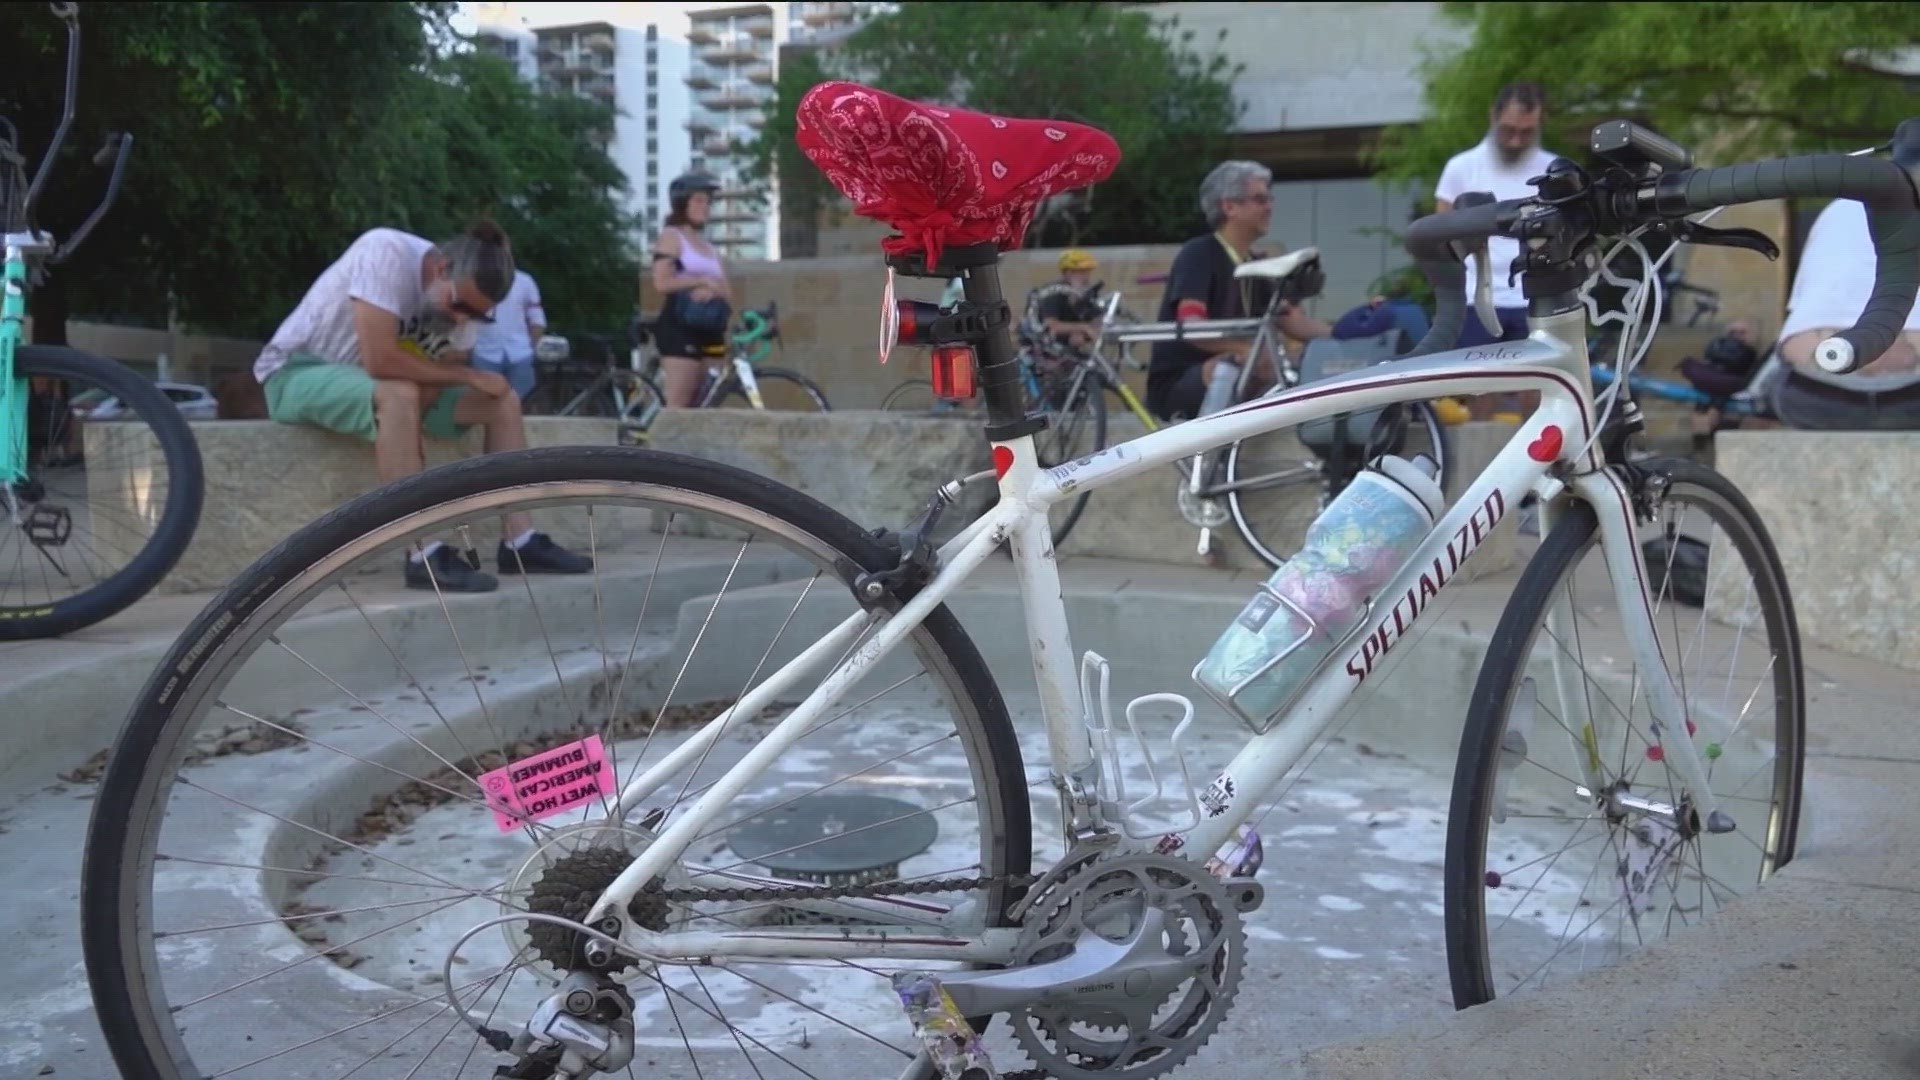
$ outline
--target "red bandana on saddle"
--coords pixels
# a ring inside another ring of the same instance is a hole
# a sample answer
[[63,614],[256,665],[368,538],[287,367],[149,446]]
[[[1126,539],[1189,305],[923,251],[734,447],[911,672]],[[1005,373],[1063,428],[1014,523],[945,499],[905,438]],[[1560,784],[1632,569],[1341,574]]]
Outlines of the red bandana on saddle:
[[813,87],[797,106],[797,143],[805,154],[854,205],[855,213],[887,224],[901,234],[882,243],[890,255],[923,249],[928,267],[936,265],[943,247],[992,241],[1002,250],[1017,249],[1040,203],[1051,195],[1097,183],[1109,176],[1121,158],[1117,143],[1103,131],[1069,122],[1005,118],[963,109],[920,104],[856,83],[835,80]]

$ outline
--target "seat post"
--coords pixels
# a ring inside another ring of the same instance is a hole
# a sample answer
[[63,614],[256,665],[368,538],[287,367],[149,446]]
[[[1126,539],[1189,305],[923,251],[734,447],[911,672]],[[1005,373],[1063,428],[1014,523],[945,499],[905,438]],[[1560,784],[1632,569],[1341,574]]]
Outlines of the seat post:
[[[997,427],[1025,420],[1024,390],[1012,333],[1012,324],[1007,325],[989,332],[977,344],[978,374],[990,424]],[[999,273],[999,262],[997,252],[992,262],[967,270],[963,276],[965,300],[970,304],[986,310],[1004,302]]]

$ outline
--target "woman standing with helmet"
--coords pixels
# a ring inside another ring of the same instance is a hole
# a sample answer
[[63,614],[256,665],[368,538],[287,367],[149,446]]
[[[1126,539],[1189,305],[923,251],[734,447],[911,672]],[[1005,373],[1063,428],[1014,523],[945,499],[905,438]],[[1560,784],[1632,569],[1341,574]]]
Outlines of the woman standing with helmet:
[[705,369],[705,358],[725,356],[725,334],[731,318],[731,291],[722,260],[716,248],[703,236],[719,181],[709,174],[692,172],[672,180],[669,189],[670,212],[655,244],[651,272],[654,287],[665,298],[655,331],[661,355],[662,388],[669,408],[691,407]]

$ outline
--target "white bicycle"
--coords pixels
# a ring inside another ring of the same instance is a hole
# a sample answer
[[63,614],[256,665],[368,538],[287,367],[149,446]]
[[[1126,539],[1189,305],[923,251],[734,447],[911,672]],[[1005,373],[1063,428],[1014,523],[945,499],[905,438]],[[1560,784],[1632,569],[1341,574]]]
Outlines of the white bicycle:
[[[1629,124],[1595,130],[1606,172],[1555,166],[1532,199],[1463,207],[1416,223],[1407,242],[1443,302],[1421,355],[1276,393],[1046,470],[1036,466],[991,245],[949,249],[937,267],[895,256],[896,271],[967,281],[960,315],[904,335],[980,365],[1000,502],[938,550],[918,541],[966,481],[949,482],[901,534],[868,532],[814,499],[738,468],[640,448],[558,447],[494,455],[424,472],[345,505],[286,540],[212,601],[151,677],[108,761],[87,841],[81,912],[90,991],[117,1065],[128,1078],[683,1075],[682,1052],[699,1075],[1147,1077],[1195,1059],[1234,1004],[1262,899],[1260,822],[1293,766],[1389,677],[1492,531],[1537,493],[1544,537],[1511,590],[1473,687],[1445,822],[1444,929],[1455,1006],[1464,1008],[1615,959],[1751,890],[1794,856],[1806,709],[1800,647],[1784,575],[1761,521],[1728,481],[1686,461],[1626,461],[1638,417],[1621,379],[1597,401],[1588,379],[1581,291],[1599,239],[1666,227],[1690,242],[1755,244],[1755,234],[1707,229],[1684,215],[1735,202],[1798,196],[1857,198],[1871,207],[1879,283],[1860,325],[1821,347],[1832,371],[1878,355],[1915,297],[1920,216],[1910,172],[1884,160],[1834,154],[1694,171],[1683,151]],[[1537,390],[1540,408],[1448,511],[1285,709],[1247,720],[1253,734],[1205,785],[1163,786],[1193,758],[1184,719],[1170,739],[1181,769],[1144,771],[1121,734],[1161,741],[1151,709],[1194,715],[1181,694],[1148,694],[1110,720],[1103,660],[1076,656],[1045,511],[1059,501],[1266,431],[1399,401]],[[516,507],[595,553],[591,578],[529,578],[493,597],[442,597],[437,618],[385,600],[377,581],[416,537],[455,535]],[[1010,546],[1037,691],[1007,698],[947,603],[1002,543]],[[1465,318],[1460,251],[1494,234],[1524,237],[1533,316],[1527,340],[1444,352]],[[1710,551],[1694,612],[1673,597],[1681,539]],[[1033,802],[1057,817],[1059,831],[1033,829]]]

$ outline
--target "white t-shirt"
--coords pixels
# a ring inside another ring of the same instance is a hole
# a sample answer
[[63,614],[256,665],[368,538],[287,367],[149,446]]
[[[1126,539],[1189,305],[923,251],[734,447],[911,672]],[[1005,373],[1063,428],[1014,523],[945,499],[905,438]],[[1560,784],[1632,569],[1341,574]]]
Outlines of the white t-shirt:
[[[1465,193],[1473,191],[1490,192],[1498,201],[1531,197],[1538,192],[1528,181],[1543,174],[1557,156],[1537,146],[1518,164],[1508,166],[1488,137],[1475,146],[1452,157],[1445,166],[1435,189],[1435,197],[1452,203]],[[1526,302],[1518,276],[1508,285],[1508,269],[1521,251],[1519,241],[1494,235],[1488,239],[1488,253],[1495,272],[1490,288],[1496,308],[1525,308]],[[1467,267],[1466,299],[1471,305],[1477,274],[1477,258],[1468,258]]]
[[513,283],[506,297],[497,304],[492,313],[494,323],[480,325],[474,343],[475,357],[503,357],[512,362],[530,362],[535,352],[529,326],[537,326],[544,330],[547,323],[538,287],[533,278],[525,272],[517,270]]
[[[1874,288],[1876,259],[1864,207],[1852,199],[1835,199],[1818,216],[1809,233],[1792,286],[1785,319],[1778,339],[1782,341],[1796,334],[1819,328],[1846,329],[1852,327],[1864,310]],[[1904,321],[1906,331],[1920,330],[1920,300]]]
[[422,281],[422,262],[435,245],[429,240],[395,229],[375,228],[361,235],[320,275],[263,349],[252,370],[262,384],[297,351],[333,363],[360,364],[362,360],[354,322],[352,299],[363,300],[395,315],[400,320],[399,339],[427,358],[437,360],[472,347],[475,323],[467,321],[456,327],[436,315],[427,303]]

